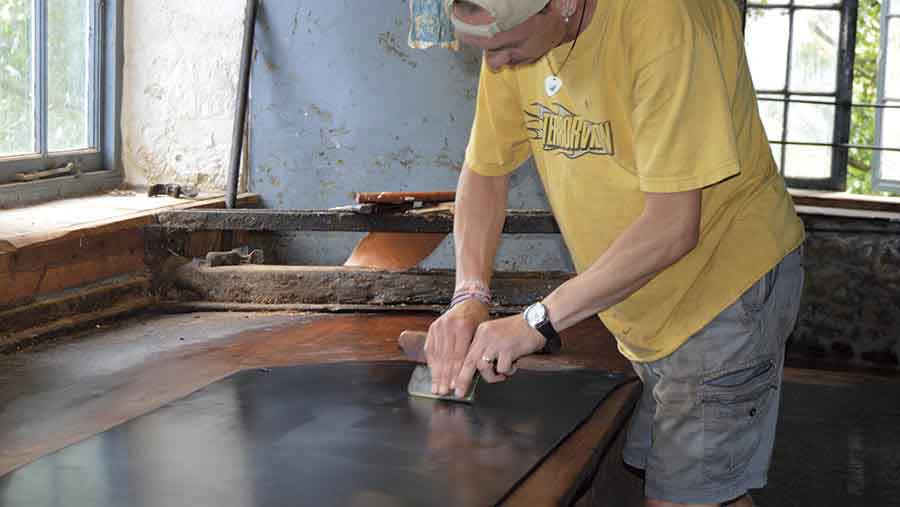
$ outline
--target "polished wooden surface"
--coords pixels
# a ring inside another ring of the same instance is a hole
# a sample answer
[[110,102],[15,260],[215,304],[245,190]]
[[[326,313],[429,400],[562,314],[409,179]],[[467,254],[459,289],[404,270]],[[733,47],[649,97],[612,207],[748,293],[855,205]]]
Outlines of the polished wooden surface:
[[[426,329],[435,317],[431,314],[329,315],[307,314],[205,314],[166,316],[149,316],[130,320],[114,328],[100,330],[59,347],[20,353],[0,359],[0,476],[46,454],[96,434],[180,398],[240,370],[274,366],[351,361],[404,360],[396,338],[406,329]],[[631,367],[615,350],[614,342],[595,320],[566,332],[566,353],[559,356],[560,365],[628,372]]]

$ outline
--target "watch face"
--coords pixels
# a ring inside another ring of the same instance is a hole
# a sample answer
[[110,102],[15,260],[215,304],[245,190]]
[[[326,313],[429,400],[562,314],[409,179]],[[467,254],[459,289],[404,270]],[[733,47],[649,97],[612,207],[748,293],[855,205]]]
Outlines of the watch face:
[[525,313],[526,319],[530,326],[536,327],[544,322],[547,317],[547,311],[543,304],[537,303],[528,308]]

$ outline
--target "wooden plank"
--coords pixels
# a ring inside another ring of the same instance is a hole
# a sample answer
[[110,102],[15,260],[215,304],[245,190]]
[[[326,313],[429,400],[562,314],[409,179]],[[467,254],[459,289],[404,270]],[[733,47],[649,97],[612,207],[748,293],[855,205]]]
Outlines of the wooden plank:
[[71,332],[77,327],[149,307],[156,301],[150,294],[151,282],[149,275],[137,275],[111,279],[79,290],[40,300],[31,304],[20,306],[0,313],[0,322],[3,322],[3,328],[0,332],[0,353],[9,353],[23,346],[38,342],[60,331]]
[[807,232],[811,234],[818,233],[838,233],[843,234],[866,233],[885,235],[895,235],[900,234],[900,221],[896,220],[866,216],[837,216],[833,214],[824,215],[813,213],[804,213],[802,207],[799,211]]
[[144,270],[144,241],[142,228],[127,230],[93,233],[79,237],[70,237],[65,240],[18,250],[5,256],[6,272],[0,272],[0,280],[12,282],[0,289],[0,308],[32,301],[36,297],[91,283],[122,274],[138,272]]
[[[409,305],[446,305],[451,299],[455,283],[455,274],[450,271],[388,271],[360,268],[301,266],[229,266],[213,268],[194,262],[179,267],[174,277],[175,287],[210,302],[269,304]],[[570,273],[548,272],[532,273],[497,273],[492,282],[494,301],[498,306],[524,306],[542,298],[574,275]]]
[[855,210],[895,213],[900,213],[900,199],[858,195],[841,192],[821,192],[792,189],[791,194],[796,206],[806,206]]
[[[420,214],[416,213],[380,214],[361,214],[345,211],[323,210],[191,210],[187,211],[169,211],[157,214],[158,225],[171,230],[247,230],[273,232],[319,231],[428,233],[451,233],[453,226],[453,215],[449,213]],[[509,210],[504,229],[505,234],[559,234],[559,228],[551,212],[542,210]]]
[[440,202],[451,202],[455,200],[455,191],[445,191],[443,192],[362,192],[356,193],[356,202],[360,204],[402,204],[418,202],[427,202],[431,203]]
[[[73,237],[81,238],[108,232],[143,227],[155,221],[155,216],[161,210],[155,209],[123,214],[117,217],[58,229],[48,233],[21,235],[3,238],[6,248],[0,248],[0,255],[5,254],[31,246],[64,241]],[[224,201],[220,198],[192,201],[163,208],[175,210],[196,208],[203,209],[224,207]],[[253,207],[259,204],[259,197],[254,194],[243,194],[239,202],[241,206]]]
[[[412,210],[404,213],[382,214],[364,214],[341,210],[187,210],[162,212],[157,217],[157,223],[165,229],[190,231],[213,230],[284,232],[308,231],[313,232],[385,232],[408,233],[451,233],[453,226],[453,214],[449,212],[429,213],[425,214]],[[800,213],[809,232],[871,232],[885,234],[900,234],[900,221],[881,218],[825,216],[814,213]],[[560,230],[551,212],[544,210],[509,210],[503,230],[504,234],[558,234]]]
[[[3,241],[0,247],[0,308],[29,303],[37,297],[67,289],[81,286],[123,274],[140,272],[145,269],[144,258],[145,243],[143,227],[153,221],[153,211],[130,214],[123,217],[31,236],[19,236]],[[209,199],[177,205],[183,207],[225,206],[222,199]],[[258,202],[258,198],[251,194],[242,196],[242,205],[252,205]]]

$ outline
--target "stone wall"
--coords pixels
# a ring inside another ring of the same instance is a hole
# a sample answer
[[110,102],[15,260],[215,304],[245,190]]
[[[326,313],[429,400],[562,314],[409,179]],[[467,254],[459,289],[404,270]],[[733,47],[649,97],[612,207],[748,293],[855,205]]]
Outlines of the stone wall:
[[124,3],[124,58],[121,126],[123,139],[122,156],[126,182],[138,186],[154,183],[196,184],[204,191],[220,191],[224,190],[230,149],[243,29],[245,0],[155,0]]
[[808,232],[806,247],[806,281],[800,318],[788,349],[790,358],[801,361],[895,368],[900,367],[900,236],[900,221],[829,217],[805,214],[803,218]]

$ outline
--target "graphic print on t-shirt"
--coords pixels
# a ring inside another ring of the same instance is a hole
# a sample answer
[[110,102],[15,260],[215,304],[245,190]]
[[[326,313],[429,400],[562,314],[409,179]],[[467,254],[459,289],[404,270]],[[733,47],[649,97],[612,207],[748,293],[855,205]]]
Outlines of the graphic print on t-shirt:
[[524,110],[525,115],[530,118],[526,123],[526,128],[532,135],[532,139],[542,141],[544,151],[551,152],[556,151],[570,159],[574,159],[587,155],[614,155],[615,151],[614,146],[613,133],[610,121],[600,122],[591,121],[573,113],[558,103],[554,103],[555,110],[538,102],[531,104],[535,111]]

